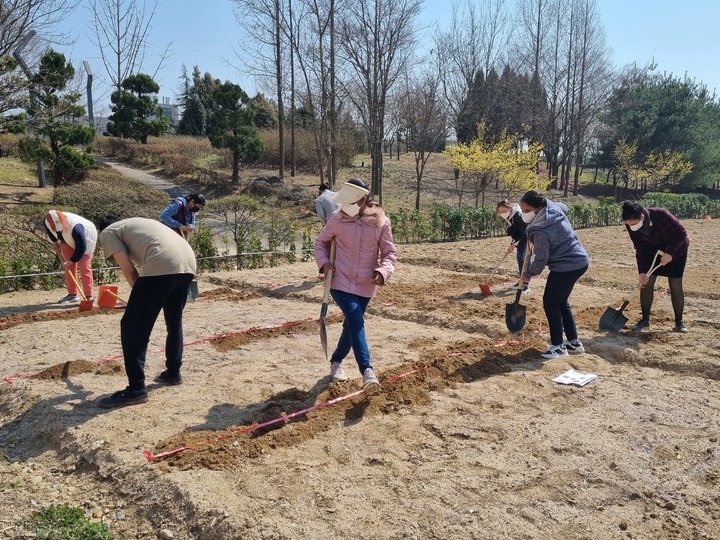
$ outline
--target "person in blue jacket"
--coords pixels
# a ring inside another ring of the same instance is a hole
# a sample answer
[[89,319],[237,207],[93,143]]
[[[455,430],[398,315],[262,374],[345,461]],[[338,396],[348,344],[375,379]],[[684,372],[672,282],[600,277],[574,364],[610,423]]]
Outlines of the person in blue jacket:
[[160,215],[160,221],[182,236],[187,237],[189,232],[195,229],[195,213],[204,208],[205,204],[205,198],[202,194],[194,193],[184,197],[178,197],[163,210]]
[[568,300],[576,282],[587,271],[589,264],[589,255],[580,242],[567,217],[568,207],[562,203],[550,201],[537,191],[532,190],[525,193],[520,202],[522,218],[527,225],[526,233],[533,250],[533,257],[523,277],[527,280],[542,273],[546,265],[550,271],[548,275],[543,298],[543,304],[550,330],[551,343],[547,351],[542,354],[543,358],[550,359],[566,356],[570,353],[584,353],[585,349],[579,339],[575,320]]

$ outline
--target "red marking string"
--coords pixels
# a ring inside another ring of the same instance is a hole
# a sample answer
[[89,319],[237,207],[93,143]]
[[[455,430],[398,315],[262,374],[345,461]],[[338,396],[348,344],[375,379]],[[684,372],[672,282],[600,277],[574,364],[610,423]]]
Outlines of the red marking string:
[[[195,449],[213,442],[223,440],[236,435],[269,426],[277,423],[284,422],[295,417],[304,415],[310,412],[333,405],[364,393],[364,388],[350,393],[300,410],[293,413],[288,414],[260,423],[242,427],[227,433],[203,440],[194,444],[180,447],[167,451],[154,454],[147,450],[143,450],[143,455],[149,462],[174,455],[191,449]],[[416,369],[395,376],[386,380],[381,384],[385,385],[408,376],[425,371],[430,367],[426,365]]]

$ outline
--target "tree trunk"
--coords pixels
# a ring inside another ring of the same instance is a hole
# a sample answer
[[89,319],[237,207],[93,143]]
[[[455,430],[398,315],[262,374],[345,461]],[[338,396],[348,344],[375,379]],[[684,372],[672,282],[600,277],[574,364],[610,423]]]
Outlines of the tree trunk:
[[337,168],[337,151],[336,144],[337,128],[336,109],[335,68],[335,0],[330,0],[330,62],[330,71],[329,75],[330,81],[330,150],[330,176],[329,181],[331,189],[336,184]]
[[295,115],[296,111],[295,102],[295,71],[294,62],[295,54],[293,22],[293,15],[292,0],[288,0],[288,11],[290,39],[291,44],[290,53],[290,98],[291,146],[290,154],[291,162],[291,177],[296,177],[296,122]]
[[237,185],[239,181],[239,175],[240,155],[239,151],[233,151],[232,172],[232,180],[233,184]]
[[278,107],[278,128],[279,174],[280,179],[284,177],[285,157],[284,128],[284,113],[282,84],[283,86],[281,52],[281,33],[280,0],[275,0],[275,33],[276,75]]

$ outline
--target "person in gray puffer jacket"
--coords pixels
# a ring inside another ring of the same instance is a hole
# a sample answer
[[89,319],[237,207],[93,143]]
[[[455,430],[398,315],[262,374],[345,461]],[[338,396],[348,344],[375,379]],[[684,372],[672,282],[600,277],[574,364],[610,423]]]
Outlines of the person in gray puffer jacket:
[[[578,336],[575,320],[568,300],[576,282],[587,271],[589,264],[589,255],[580,242],[567,217],[568,208],[564,204],[550,201],[534,189],[525,193],[520,202],[523,220],[528,224],[526,232],[529,241],[533,246],[533,257],[523,277],[528,280],[534,276],[540,275],[546,266],[550,269],[543,297],[543,304],[550,330],[551,344],[542,357],[550,359],[566,356],[570,353],[586,352]],[[567,339],[563,341],[563,332]]]

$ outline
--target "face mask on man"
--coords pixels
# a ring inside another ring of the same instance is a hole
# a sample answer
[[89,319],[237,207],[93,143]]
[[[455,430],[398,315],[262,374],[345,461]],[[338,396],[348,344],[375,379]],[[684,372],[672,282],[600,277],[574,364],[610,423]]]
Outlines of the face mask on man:
[[189,209],[191,213],[195,213],[199,211],[200,209],[200,207],[196,206],[194,206]]
[[521,213],[522,219],[526,224],[530,224],[535,219],[536,215],[534,211],[528,212],[524,212],[524,211]]
[[634,231],[638,231],[643,225],[643,221],[642,219],[633,225],[628,225],[631,230]]
[[359,205],[355,203],[350,204],[346,203],[342,203],[342,211],[346,213],[348,216],[353,217],[357,216],[360,210],[360,205]]

